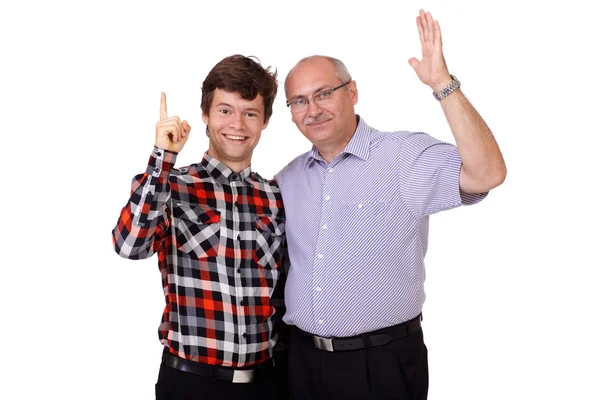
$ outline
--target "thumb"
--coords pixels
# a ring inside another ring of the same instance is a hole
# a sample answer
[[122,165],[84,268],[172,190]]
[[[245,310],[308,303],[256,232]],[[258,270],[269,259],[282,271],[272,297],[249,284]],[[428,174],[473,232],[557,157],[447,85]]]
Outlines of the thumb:
[[413,57],[409,59],[408,62],[412,68],[416,71],[417,68],[420,63],[416,58]]

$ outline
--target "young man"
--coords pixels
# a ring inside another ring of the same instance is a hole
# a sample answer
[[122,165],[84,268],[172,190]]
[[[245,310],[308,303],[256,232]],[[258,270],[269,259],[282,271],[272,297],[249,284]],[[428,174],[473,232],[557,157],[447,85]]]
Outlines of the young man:
[[123,209],[113,233],[114,248],[119,255],[131,259],[142,259],[157,254],[166,303],[158,333],[164,349],[156,390],[156,399],[220,398],[227,399],[274,399],[285,395],[277,395],[272,356],[277,337],[274,332],[275,312],[273,294],[277,284],[282,284],[281,264],[284,235],[284,214],[281,196],[276,183],[266,180],[250,169],[252,153],[269,121],[277,91],[276,72],[271,72],[250,58],[234,55],[224,59],[211,70],[203,83],[201,108],[209,139],[208,150],[199,163],[177,169],[174,165],[189,136],[191,127],[176,116],[168,117],[165,93],[160,96],[160,119],[157,123],[155,144],[145,173],[134,177],[130,199]]
[[[424,299],[424,258],[427,248],[428,216],[437,212],[480,201],[488,191],[502,183],[507,173],[503,158],[489,128],[460,91],[458,81],[448,73],[442,52],[439,24],[421,10],[417,23],[423,51],[423,60],[409,59],[420,80],[431,88],[447,118],[457,146],[441,142],[424,133],[406,132],[380,132],[370,127],[354,110],[358,97],[357,87],[341,60],[316,55],[302,60],[288,74],[285,85],[287,103],[296,126],[313,144],[312,150],[296,158],[276,176],[286,207],[286,232],[291,263],[285,291],[286,313],[283,320],[292,327],[289,352],[290,391],[293,399],[426,399],[428,390],[427,352],[422,336],[420,317]],[[457,321],[456,330],[465,328],[463,321]]]

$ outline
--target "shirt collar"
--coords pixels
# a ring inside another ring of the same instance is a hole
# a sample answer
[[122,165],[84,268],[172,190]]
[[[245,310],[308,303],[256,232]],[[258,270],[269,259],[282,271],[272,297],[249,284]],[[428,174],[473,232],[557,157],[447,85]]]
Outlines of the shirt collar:
[[[351,154],[365,161],[369,158],[370,134],[370,128],[362,118],[358,114],[357,116],[358,122],[356,130],[350,141],[339,155],[343,155],[344,153]],[[325,161],[320,155],[318,149],[313,145],[308,155],[306,165],[307,166],[313,161]]]
[[251,183],[250,174],[251,176],[251,167],[249,166],[245,169],[237,173],[233,171],[225,164],[205,153],[201,162],[201,164],[209,174],[213,178],[220,184],[228,184],[234,181],[240,181],[244,180]]

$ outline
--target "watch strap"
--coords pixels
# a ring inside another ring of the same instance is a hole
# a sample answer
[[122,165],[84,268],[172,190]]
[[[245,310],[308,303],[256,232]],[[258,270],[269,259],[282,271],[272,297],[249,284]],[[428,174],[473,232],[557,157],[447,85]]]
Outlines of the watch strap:
[[452,80],[445,88],[438,92],[433,92],[433,96],[439,101],[440,101],[457,89],[461,87],[460,81],[453,75],[450,75],[452,79]]

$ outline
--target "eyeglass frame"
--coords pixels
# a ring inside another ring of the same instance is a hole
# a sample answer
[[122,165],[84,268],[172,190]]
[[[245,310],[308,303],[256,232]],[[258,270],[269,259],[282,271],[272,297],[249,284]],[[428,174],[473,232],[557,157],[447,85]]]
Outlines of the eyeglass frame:
[[[316,101],[316,96],[323,95],[321,94],[327,93],[330,95],[337,90],[347,85],[353,81],[351,80],[331,89],[326,89],[319,92],[310,97],[302,99],[307,101],[306,107],[307,106],[308,107],[311,101],[311,99],[314,104]],[[290,108],[290,110],[294,110],[290,106],[295,102],[301,99],[302,98],[299,98],[291,102],[286,102],[286,106]]]

